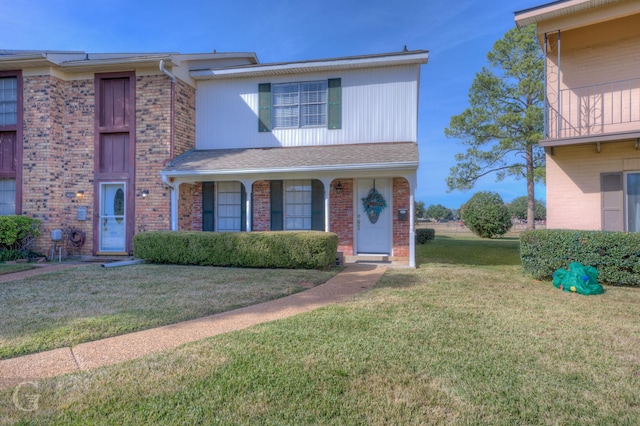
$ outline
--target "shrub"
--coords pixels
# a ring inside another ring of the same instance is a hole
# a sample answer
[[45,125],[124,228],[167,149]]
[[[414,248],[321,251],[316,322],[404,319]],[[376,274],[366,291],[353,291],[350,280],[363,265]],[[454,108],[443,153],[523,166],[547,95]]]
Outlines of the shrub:
[[8,260],[14,260],[22,258],[26,256],[29,250],[33,245],[34,241],[40,234],[39,228],[40,224],[39,220],[23,216],[11,215],[13,216],[0,216],[0,259],[5,261]]
[[524,271],[535,278],[545,280],[551,279],[553,272],[560,268],[567,268],[570,262],[578,262],[595,268],[599,271],[598,281],[603,284],[640,286],[640,234],[635,233],[569,230],[530,230],[522,233],[520,237],[520,255]]
[[7,261],[13,261],[24,258],[24,253],[18,250],[8,249],[4,249],[0,251],[0,261],[6,262]]
[[426,243],[435,239],[435,229],[427,228],[416,229],[416,243],[419,244],[426,244]]
[[499,194],[492,192],[478,192],[472,196],[470,200],[461,207],[461,217],[465,225],[475,234],[483,238],[493,238],[504,235],[511,229],[512,225],[508,209]]
[[133,240],[133,251],[135,257],[158,263],[193,265],[226,266],[260,268],[298,268],[305,269],[324,268],[335,263],[338,239],[336,234],[317,231],[245,232],[240,233],[222,232],[153,231],[136,234]]

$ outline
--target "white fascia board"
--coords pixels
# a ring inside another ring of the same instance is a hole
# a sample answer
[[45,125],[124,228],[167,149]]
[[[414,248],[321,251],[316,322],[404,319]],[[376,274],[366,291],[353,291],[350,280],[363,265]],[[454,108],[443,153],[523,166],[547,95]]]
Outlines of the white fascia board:
[[277,173],[311,173],[336,172],[345,173],[357,171],[405,170],[417,170],[420,162],[399,162],[397,163],[363,164],[351,165],[338,165],[332,166],[310,167],[275,168],[263,169],[226,169],[206,170],[164,171],[160,172],[161,176],[170,177],[198,177],[214,175],[269,175]]
[[314,61],[271,64],[219,69],[199,70],[190,72],[192,78],[199,80],[222,78],[244,78],[248,77],[272,74],[290,74],[304,72],[349,69],[384,66],[389,66],[409,64],[426,64],[428,60],[428,51],[412,54],[369,57],[338,59],[325,61],[321,60]]

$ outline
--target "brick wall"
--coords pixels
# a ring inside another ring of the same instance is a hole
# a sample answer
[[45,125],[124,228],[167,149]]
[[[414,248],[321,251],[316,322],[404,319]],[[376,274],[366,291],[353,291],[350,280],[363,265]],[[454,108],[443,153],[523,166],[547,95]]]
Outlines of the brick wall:
[[268,231],[271,229],[270,206],[270,181],[256,181],[253,185],[253,211],[252,226],[254,231]]
[[202,202],[201,183],[189,184],[184,183],[179,186],[178,215],[178,230],[202,230]]
[[23,214],[42,220],[42,237],[38,241],[35,249],[45,254],[51,249],[50,230],[61,227],[66,218],[64,212],[71,209],[70,201],[64,197],[64,170],[60,166],[64,161],[63,119],[64,113],[64,84],[60,79],[50,76],[28,76],[23,79],[23,194]]
[[410,209],[410,191],[409,184],[405,178],[393,178],[393,205],[394,211],[392,212],[393,218],[393,248],[392,255],[398,257],[409,257],[409,242],[410,222],[409,220],[403,221],[398,220],[398,209]]
[[[339,239],[338,244],[338,250],[343,252],[346,255],[353,255],[354,251],[354,241],[353,237],[354,231],[353,222],[353,200],[354,182],[352,179],[336,179],[330,185],[330,231],[336,233]],[[339,195],[333,188],[339,180],[343,189]]]
[[195,148],[195,138],[196,96],[196,92],[194,88],[179,80],[175,84],[174,129],[174,156],[177,156],[191,149]]
[[[80,230],[85,233],[85,244],[78,248],[67,243],[69,254],[91,255],[93,232],[93,216],[95,212],[93,208],[94,192],[94,79],[90,80],[73,80],[65,82],[64,105],[64,125],[65,131],[64,136],[65,144],[64,151],[65,159],[63,165],[65,177],[65,192],[75,193],[80,190],[85,192],[82,198],[73,200],[65,197],[65,213],[66,219],[62,224],[63,228],[70,227]],[[77,220],[78,206],[87,207],[87,220],[83,221]]]
[[[170,229],[170,189],[162,183],[159,173],[163,169],[170,154],[171,120],[171,80],[164,75],[136,76],[136,162],[135,185],[135,232]],[[148,197],[143,198],[141,193],[145,190],[149,191]]]
[[[24,76],[23,169],[23,214],[42,220],[41,235],[36,244],[36,250],[49,255],[51,251],[50,230],[74,228],[83,231],[86,236],[85,245],[77,249],[64,240],[63,254],[91,255],[92,251],[94,208],[94,79],[64,81],[54,76]],[[164,167],[170,154],[171,81],[163,75],[136,76],[136,172],[134,185],[135,193],[135,231],[170,229],[170,191],[161,181],[159,173]],[[178,153],[193,147],[195,136],[195,89],[179,81],[176,85],[176,131],[174,137]],[[194,189],[188,184],[185,189],[184,204],[192,206]],[[78,206],[87,206],[87,221],[77,221]],[[191,218],[191,207],[180,210],[185,213],[182,221],[197,221],[197,217]],[[81,199],[66,196],[81,190],[85,193]],[[141,195],[144,189],[150,193],[145,199]]]

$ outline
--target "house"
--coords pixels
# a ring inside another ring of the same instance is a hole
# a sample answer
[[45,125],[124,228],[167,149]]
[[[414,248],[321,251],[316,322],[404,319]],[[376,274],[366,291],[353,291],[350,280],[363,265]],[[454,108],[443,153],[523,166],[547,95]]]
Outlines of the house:
[[42,251],[51,249],[50,230],[66,229],[72,250],[81,255],[130,254],[133,234],[146,230],[249,231],[318,229],[339,234],[339,248],[351,261],[374,255],[415,266],[413,205],[418,163],[417,130],[420,66],[428,61],[427,51],[406,51],[394,53],[283,63],[260,64],[252,53],[175,54],[88,54],[81,52],[32,52],[0,51],[0,82],[2,89],[2,185],[1,214],[25,214],[42,220],[43,235],[37,243]]
[[545,59],[545,138],[540,143],[546,150],[547,227],[590,230],[640,231],[640,2],[631,0],[568,0],[554,2],[514,13],[518,27],[535,24]]

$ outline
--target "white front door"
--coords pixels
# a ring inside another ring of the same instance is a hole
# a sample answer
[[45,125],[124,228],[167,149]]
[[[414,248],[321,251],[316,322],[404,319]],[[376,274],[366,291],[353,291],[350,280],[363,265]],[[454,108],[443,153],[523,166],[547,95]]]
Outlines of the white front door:
[[126,187],[124,182],[100,183],[100,204],[99,233],[99,252],[126,252]]
[[357,208],[356,226],[357,254],[391,254],[391,220],[392,202],[390,182],[388,178],[377,179],[358,179],[357,199],[355,201]]

